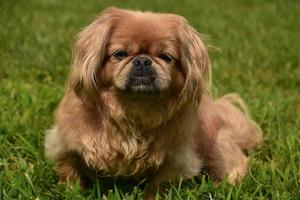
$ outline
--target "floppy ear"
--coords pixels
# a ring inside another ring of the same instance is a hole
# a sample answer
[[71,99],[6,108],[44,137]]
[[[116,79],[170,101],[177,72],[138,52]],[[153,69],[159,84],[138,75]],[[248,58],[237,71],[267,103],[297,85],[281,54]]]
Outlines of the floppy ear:
[[117,10],[113,8],[109,8],[104,11],[101,15],[97,17],[95,21],[86,27],[77,35],[75,44],[73,52],[73,67],[69,79],[69,85],[76,93],[79,96],[91,94],[95,94],[99,88],[97,86],[97,72],[104,60],[106,51],[106,47],[108,42],[110,33],[112,26],[112,21],[111,14]]
[[189,100],[190,98],[195,99],[199,102],[201,97],[203,93],[209,92],[211,83],[211,68],[208,53],[206,48],[204,44],[201,39],[201,35],[193,28],[187,23],[184,18],[181,32],[180,30],[181,50],[181,64],[185,72],[186,80],[184,87],[182,91],[182,95],[183,101]]

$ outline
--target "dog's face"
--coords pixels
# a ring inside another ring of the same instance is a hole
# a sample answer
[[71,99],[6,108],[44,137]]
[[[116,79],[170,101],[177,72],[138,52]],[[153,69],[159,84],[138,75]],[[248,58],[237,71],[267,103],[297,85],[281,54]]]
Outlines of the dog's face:
[[183,88],[184,82],[184,77],[183,70],[180,64],[179,40],[176,31],[176,26],[170,17],[161,17],[154,18],[147,17],[143,14],[137,14],[136,16],[132,16],[121,18],[116,20],[114,29],[108,43],[107,54],[107,59],[104,63],[101,75],[101,80],[108,84],[107,86],[116,88],[125,94],[137,96],[150,96],[154,97],[159,94],[170,93],[176,95]]
[[197,32],[187,24],[184,18],[176,15],[168,14],[156,14],[148,12],[138,12],[109,8],[102,13],[94,22],[87,27],[79,34],[74,53],[74,66],[70,81],[71,87],[75,89],[76,93],[80,95],[98,93],[104,91],[108,91],[120,94],[125,98],[133,97],[143,100],[147,97],[147,99],[155,100],[164,96],[177,99],[179,101],[187,101],[193,99],[198,99],[205,88],[205,78],[209,77],[209,63],[206,49],[201,41]]

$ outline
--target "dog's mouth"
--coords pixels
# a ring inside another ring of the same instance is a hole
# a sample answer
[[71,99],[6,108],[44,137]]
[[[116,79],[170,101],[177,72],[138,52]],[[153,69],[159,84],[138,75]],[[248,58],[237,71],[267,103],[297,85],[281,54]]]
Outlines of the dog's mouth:
[[130,76],[126,85],[126,90],[129,94],[144,95],[155,95],[159,93],[159,87],[157,87],[155,80],[155,76],[151,76],[153,75],[149,76]]
[[155,95],[159,93],[159,87],[157,86],[156,75],[155,71],[151,68],[150,67],[145,70],[132,70],[128,77],[125,88],[128,93],[129,91],[129,94],[138,95]]

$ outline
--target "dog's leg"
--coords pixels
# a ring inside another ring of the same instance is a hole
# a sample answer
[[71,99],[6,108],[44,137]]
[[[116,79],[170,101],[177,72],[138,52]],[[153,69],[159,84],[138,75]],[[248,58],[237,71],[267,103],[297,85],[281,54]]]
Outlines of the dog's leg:
[[55,159],[55,163],[54,167],[57,172],[59,176],[59,183],[63,183],[68,181],[72,182],[76,182],[80,177],[80,166],[82,165],[80,157],[75,153],[73,152],[68,152],[70,153],[65,153],[62,155],[56,160]]
[[45,139],[45,149],[46,157],[54,162],[54,167],[57,172],[58,172],[59,178],[59,182],[61,183],[69,181],[74,182],[79,178],[80,171],[79,167],[81,164],[81,160],[78,154],[72,151],[67,151],[67,148],[64,142],[64,138],[62,136],[63,134],[59,131],[57,126],[54,126],[53,128],[47,131]]
[[[246,174],[248,170],[248,158],[244,155],[243,151],[247,151],[252,149],[261,142],[262,132],[256,123],[249,117],[245,103],[237,94],[228,94],[215,101],[208,97],[203,97],[202,103],[200,108],[201,130],[201,140],[199,140],[198,150],[202,156],[204,151],[206,165],[213,177],[220,180],[221,179],[228,175],[228,180],[233,184],[239,182]],[[208,144],[214,144],[212,145],[206,145]]]
[[191,145],[185,145],[183,146],[179,146],[172,150],[168,155],[164,162],[158,170],[150,180],[148,185],[145,190],[143,198],[145,200],[151,200],[155,199],[155,196],[162,182],[173,181],[178,181],[181,179],[187,179],[192,177],[198,174],[201,168],[202,163],[198,156],[195,153],[191,147]]
[[224,127],[219,130],[218,135],[216,142],[211,150],[208,154],[206,161],[207,167],[210,173],[215,179],[220,180],[227,176],[228,176],[228,180],[231,184],[235,184],[242,180],[243,177],[247,174],[248,168],[248,158],[244,154],[239,146],[231,137],[233,129],[228,128]]

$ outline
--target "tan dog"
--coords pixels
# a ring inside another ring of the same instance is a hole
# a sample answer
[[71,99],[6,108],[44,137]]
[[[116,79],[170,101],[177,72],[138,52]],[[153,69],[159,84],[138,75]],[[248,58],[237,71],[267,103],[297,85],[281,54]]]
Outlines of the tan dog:
[[242,100],[236,95],[227,95],[215,101],[209,95],[211,72],[208,54],[199,34],[189,25],[183,17],[172,14],[159,14],[108,8],[98,18],[78,35],[74,51],[74,62],[66,93],[58,107],[54,128],[47,133],[45,142],[46,156],[53,161],[61,182],[77,180],[82,174],[96,174],[102,176],[141,178],[149,177],[149,183],[143,198],[153,199],[161,181],[173,181],[190,178],[197,175],[204,165],[213,177],[218,180],[228,175],[229,182],[235,183],[246,175],[248,158],[242,152],[252,148],[261,141],[261,130],[245,113],[234,106],[235,101],[243,107]]

